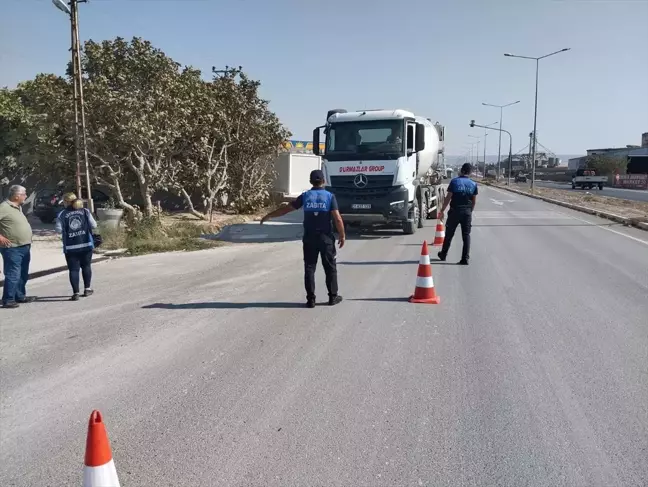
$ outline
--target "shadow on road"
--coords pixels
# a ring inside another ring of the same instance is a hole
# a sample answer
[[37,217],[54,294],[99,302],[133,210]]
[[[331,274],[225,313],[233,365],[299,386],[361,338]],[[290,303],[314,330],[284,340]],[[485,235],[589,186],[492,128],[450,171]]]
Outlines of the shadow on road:
[[203,309],[243,309],[256,308],[281,309],[304,308],[304,304],[295,302],[258,302],[244,303],[222,302],[198,302],[196,303],[185,303],[181,304],[163,303],[156,303],[141,307],[144,309],[159,309],[180,310]]
[[35,302],[55,302],[68,301],[70,300],[70,296],[44,296],[42,297],[36,297]]
[[473,222],[472,227],[539,227],[591,227],[598,226],[602,227],[623,226],[623,224],[617,223],[604,223],[600,224],[596,223],[588,224],[584,223],[568,224],[558,224],[554,223],[544,224],[474,224]]
[[338,265],[387,265],[410,264],[417,264],[420,262],[417,260],[407,260],[403,261],[360,261],[352,262],[354,261],[346,262],[338,262]]
[[383,298],[352,298],[348,300],[351,301],[359,301],[380,302],[408,302],[410,298],[406,297],[385,297]]

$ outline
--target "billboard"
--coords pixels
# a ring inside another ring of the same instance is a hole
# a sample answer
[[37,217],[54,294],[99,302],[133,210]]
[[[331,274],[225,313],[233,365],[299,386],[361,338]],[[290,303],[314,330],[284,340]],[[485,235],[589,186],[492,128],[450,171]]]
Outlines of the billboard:
[[[313,145],[312,141],[287,140],[283,143],[283,147],[290,152],[305,153],[303,152],[312,153]],[[320,142],[320,152],[323,153],[324,151],[324,144]]]
[[621,175],[617,174],[614,177],[614,181],[613,186],[616,187],[631,189],[648,189],[648,174],[625,174]]

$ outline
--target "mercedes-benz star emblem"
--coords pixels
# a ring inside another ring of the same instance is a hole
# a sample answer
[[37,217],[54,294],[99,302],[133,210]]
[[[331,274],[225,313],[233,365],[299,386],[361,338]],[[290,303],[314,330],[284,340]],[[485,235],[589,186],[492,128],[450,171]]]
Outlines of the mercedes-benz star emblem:
[[354,185],[358,188],[364,188],[366,187],[368,183],[368,179],[366,175],[362,174],[358,174],[354,179]]

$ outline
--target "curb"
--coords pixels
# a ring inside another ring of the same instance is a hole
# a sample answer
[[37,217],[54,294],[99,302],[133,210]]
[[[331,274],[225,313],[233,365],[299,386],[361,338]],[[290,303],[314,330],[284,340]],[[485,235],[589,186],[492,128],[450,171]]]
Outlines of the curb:
[[625,226],[632,226],[643,230],[648,231],[648,223],[636,221],[634,218],[623,217],[615,214],[578,205],[538,195],[531,194],[526,192],[506,187],[482,183],[482,184],[507,191],[543,201],[570,209],[585,213],[617,222],[622,224]]
[[[68,269],[67,266],[61,266],[53,268],[37,271],[29,274],[29,280],[30,280],[65,271]],[[92,264],[101,262],[112,259],[110,257],[99,257],[99,258],[92,260]],[[3,287],[4,283],[4,278],[0,282],[0,287]]]

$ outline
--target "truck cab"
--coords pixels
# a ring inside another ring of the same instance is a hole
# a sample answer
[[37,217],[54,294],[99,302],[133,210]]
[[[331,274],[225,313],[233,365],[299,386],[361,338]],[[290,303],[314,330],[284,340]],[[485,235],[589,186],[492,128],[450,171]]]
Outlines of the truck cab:
[[[347,223],[358,225],[380,224],[401,226],[406,234],[414,233],[432,213],[435,219],[439,197],[437,187],[432,190],[432,181],[438,186],[443,179],[443,173],[432,170],[432,165],[437,162],[440,153],[442,126],[436,126],[429,120],[407,111],[398,110],[367,110],[352,112],[341,110],[329,110],[326,124],[315,129],[313,133],[313,153],[322,156],[322,167],[326,177],[327,189],[336,195],[342,216]],[[324,153],[320,154],[319,143],[322,129],[325,136]]]

